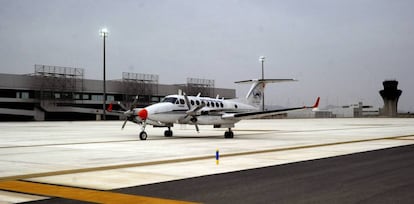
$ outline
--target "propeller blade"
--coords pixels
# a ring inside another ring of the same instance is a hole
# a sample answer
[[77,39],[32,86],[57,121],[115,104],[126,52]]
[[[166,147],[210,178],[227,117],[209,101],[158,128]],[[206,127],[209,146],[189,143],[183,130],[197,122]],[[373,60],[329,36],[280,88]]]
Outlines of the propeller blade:
[[129,109],[119,101],[117,102],[118,104],[122,109],[122,110],[126,111]]
[[207,105],[203,103],[201,104],[194,109],[193,111],[196,112],[200,110],[206,106]]
[[133,111],[129,110],[128,110],[124,112],[124,115],[128,117],[132,115],[133,113]]
[[133,101],[130,107],[131,112],[136,106],[136,104],[138,100],[138,94]]
[[123,130],[128,120],[128,117],[124,122],[121,129]]
[[184,95],[183,93],[185,101],[189,110],[191,110],[191,105],[189,100],[188,97],[184,91]]
[[198,134],[199,132],[199,128],[197,124],[195,124],[195,127]]

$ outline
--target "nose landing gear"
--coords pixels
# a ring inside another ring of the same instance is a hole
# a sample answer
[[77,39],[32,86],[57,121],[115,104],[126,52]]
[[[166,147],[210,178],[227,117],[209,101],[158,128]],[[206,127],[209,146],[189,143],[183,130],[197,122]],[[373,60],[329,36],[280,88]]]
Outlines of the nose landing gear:
[[148,136],[146,132],[145,133],[146,121],[143,121],[142,126],[142,130],[139,135],[140,139],[142,140],[146,140]]
[[140,139],[142,140],[146,140],[148,135],[147,134],[145,131],[141,131],[139,135]]

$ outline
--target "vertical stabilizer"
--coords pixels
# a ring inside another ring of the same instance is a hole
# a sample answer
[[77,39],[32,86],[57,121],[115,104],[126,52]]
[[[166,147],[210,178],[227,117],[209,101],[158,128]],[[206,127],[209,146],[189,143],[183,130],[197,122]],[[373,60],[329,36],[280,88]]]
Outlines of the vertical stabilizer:
[[238,81],[234,83],[238,83],[245,84],[247,83],[252,84],[250,89],[246,96],[246,99],[249,104],[256,107],[260,107],[262,103],[262,100],[264,92],[265,85],[268,83],[276,83],[280,82],[297,81],[294,79],[251,79],[253,80]]

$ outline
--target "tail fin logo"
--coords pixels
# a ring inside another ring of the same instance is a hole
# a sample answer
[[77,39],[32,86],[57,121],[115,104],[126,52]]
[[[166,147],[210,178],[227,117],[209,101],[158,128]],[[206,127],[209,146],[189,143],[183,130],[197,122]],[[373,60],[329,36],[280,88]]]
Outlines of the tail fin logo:
[[256,89],[256,90],[253,91],[253,94],[254,98],[259,99],[261,98],[262,94],[262,92],[261,91]]

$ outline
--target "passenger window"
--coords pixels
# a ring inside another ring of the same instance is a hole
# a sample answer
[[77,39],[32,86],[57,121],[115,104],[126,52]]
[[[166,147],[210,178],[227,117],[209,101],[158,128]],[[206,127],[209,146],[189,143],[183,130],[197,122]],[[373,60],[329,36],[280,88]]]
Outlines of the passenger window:
[[218,102],[216,102],[216,107],[220,107]]
[[185,103],[184,99],[180,99],[180,104],[185,104]]
[[210,102],[207,101],[207,107],[210,107]]
[[194,101],[192,99],[190,103],[192,104],[190,105],[194,105]]
[[214,102],[211,102],[211,106],[214,107],[215,107],[215,106]]
[[223,103],[220,103],[221,108],[225,107],[224,106]]
[[196,103],[196,105],[200,105],[200,101],[197,100]]

